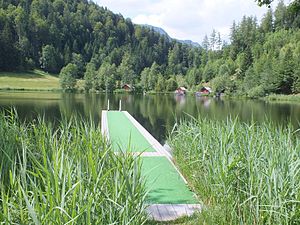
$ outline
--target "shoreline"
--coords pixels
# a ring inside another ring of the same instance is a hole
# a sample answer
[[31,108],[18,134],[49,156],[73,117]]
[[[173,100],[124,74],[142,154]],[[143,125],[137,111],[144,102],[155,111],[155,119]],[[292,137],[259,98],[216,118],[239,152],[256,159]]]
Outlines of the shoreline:
[[[136,92],[132,91],[128,91],[121,89],[117,89],[111,92],[101,91],[91,91],[87,92],[84,88],[84,80],[78,78],[76,88],[72,91],[65,91],[60,87],[58,75],[56,74],[50,74],[45,72],[41,70],[36,69],[31,71],[15,72],[0,72],[0,92],[32,92],[65,93],[97,93],[123,94],[152,95],[165,95],[174,94],[174,92],[167,91],[163,92],[158,92],[153,90],[146,92],[140,91]],[[281,94],[270,94],[266,96],[262,97],[252,98],[246,96],[240,95],[235,95],[234,93],[230,93],[221,97],[221,98],[226,99],[255,99],[262,100],[268,102],[279,102],[300,103],[300,93],[296,94],[285,95]],[[190,96],[195,96],[195,92],[189,91],[181,97]],[[213,94],[208,94],[199,97],[213,97]]]
[[[111,92],[102,91],[88,92],[85,91],[81,89],[82,90],[76,90],[68,92],[64,92],[62,89],[58,88],[49,89],[29,88],[0,88],[0,92],[3,93],[8,92],[6,93],[12,92],[10,93],[17,92],[15,93],[29,92],[60,93],[64,93],[85,94],[103,94],[107,93],[112,94],[122,94],[143,95],[166,95],[175,94],[172,92],[152,92],[152,91],[145,94],[141,93],[133,92],[121,91],[119,90]],[[281,103],[279,102],[296,103],[300,103],[300,94],[282,95],[284,94],[272,94],[267,96],[259,98],[255,98],[255,99],[260,100],[262,100],[268,102],[276,102]],[[230,96],[226,95],[220,98],[225,99],[244,99],[249,100],[254,99],[245,96]],[[214,98],[214,96],[210,95],[202,95],[204,96],[199,96],[199,98],[204,97],[208,98],[206,97]],[[190,92],[189,92],[184,96],[190,96],[188,97],[194,96],[194,93]]]

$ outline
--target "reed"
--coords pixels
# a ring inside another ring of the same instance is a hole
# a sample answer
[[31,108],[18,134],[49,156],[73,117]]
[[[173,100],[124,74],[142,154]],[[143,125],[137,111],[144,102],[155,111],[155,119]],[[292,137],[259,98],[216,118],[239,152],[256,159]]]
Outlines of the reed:
[[292,126],[284,127],[279,127],[269,122],[258,124],[253,122],[249,124],[243,123],[238,120],[216,121],[200,118],[189,121],[182,121],[175,131],[171,134],[169,142],[173,150],[177,163],[196,191],[206,207],[198,219],[203,224],[300,224],[300,141],[299,130],[293,130]]
[[269,95],[263,98],[268,101],[275,101],[288,102],[292,102],[299,103],[300,101],[300,94],[288,95],[273,94]]
[[90,122],[77,119],[65,120],[56,127],[40,119],[36,122],[26,123],[20,123],[14,112],[7,113],[1,112],[0,117],[0,152],[1,173],[0,182],[0,222],[7,224],[144,224],[146,220],[144,209],[145,192],[143,179],[141,175],[141,165],[138,159],[126,154],[116,156],[111,149],[111,147],[102,136],[99,128]]

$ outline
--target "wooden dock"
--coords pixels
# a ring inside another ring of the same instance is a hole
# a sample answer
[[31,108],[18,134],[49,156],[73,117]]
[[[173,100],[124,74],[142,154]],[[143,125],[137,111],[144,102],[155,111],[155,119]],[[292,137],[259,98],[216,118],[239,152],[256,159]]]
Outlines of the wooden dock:
[[144,174],[146,178],[146,188],[149,189],[147,204],[148,205],[147,210],[149,217],[157,221],[171,221],[183,216],[190,216],[195,212],[201,210],[201,205],[195,195],[188,187],[186,180],[178,170],[172,161],[172,157],[153,136],[126,111],[102,111],[102,122],[101,120],[102,133],[116,146],[123,146],[125,149],[130,141],[131,145],[131,150],[132,154],[142,157],[142,174]]

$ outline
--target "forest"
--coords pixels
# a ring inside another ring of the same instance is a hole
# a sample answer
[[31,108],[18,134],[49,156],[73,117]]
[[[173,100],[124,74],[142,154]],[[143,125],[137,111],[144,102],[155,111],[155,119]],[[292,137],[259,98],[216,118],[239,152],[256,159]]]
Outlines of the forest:
[[73,90],[78,80],[84,80],[84,87],[86,91],[105,91],[110,92],[121,88],[123,84],[128,84],[134,87],[136,91],[154,91],[158,92],[173,91],[179,86],[184,86],[193,91],[207,83],[217,92],[224,92],[231,95],[258,97],[267,95],[271,93],[282,94],[296,94],[300,92],[300,1],[296,0],[287,5],[281,0],[274,10],[270,8],[260,22],[254,17],[245,16],[239,21],[234,21],[231,28],[230,40],[227,44],[214,29],[211,34],[205,37],[200,47],[184,44],[156,32],[149,27],[133,24],[131,20],[87,0],[0,0],[0,71],[25,71],[39,68],[50,73],[59,74],[61,86],[64,90]]

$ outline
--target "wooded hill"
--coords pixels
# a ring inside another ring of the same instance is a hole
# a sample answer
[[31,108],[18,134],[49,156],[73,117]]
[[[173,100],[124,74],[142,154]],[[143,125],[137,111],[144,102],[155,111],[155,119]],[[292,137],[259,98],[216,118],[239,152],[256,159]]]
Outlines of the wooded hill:
[[300,61],[300,28],[299,0],[295,1],[286,7],[281,1],[275,11],[269,11],[260,23],[254,17],[245,17],[238,23],[233,23],[230,44],[223,44],[217,32],[213,31],[211,35],[205,38],[201,47],[195,47],[178,42],[156,32],[150,28],[133,24],[129,19],[125,19],[122,15],[116,14],[90,1],[84,0],[0,0],[0,71],[23,70],[29,70],[35,68],[41,68],[45,71],[53,73],[60,73],[62,88],[72,90],[78,78],[84,78],[86,90],[104,90],[111,91],[126,83],[133,85],[139,90],[173,91],[178,85],[194,89],[202,82],[210,81],[215,91],[227,91],[231,93],[241,93],[250,96],[258,96],[273,92],[278,93],[296,93],[300,91]]

